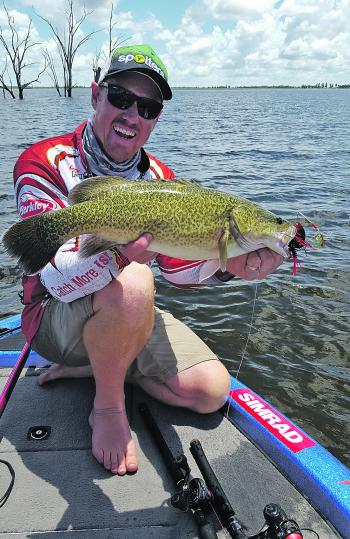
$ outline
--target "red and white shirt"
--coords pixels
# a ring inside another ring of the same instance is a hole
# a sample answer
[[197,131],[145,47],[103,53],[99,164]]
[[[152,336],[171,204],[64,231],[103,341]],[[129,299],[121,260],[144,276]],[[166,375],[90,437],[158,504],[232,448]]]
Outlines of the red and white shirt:
[[[52,211],[66,207],[68,192],[76,185],[91,175],[85,157],[82,145],[82,137],[86,122],[82,122],[74,132],[46,139],[31,146],[21,154],[14,168],[14,183],[19,216],[24,219],[40,213]],[[70,302],[100,290],[121,272],[126,265],[115,250],[109,250],[83,260],[78,255],[80,236],[70,240],[60,247],[56,254],[37,276],[23,276],[23,302],[25,306],[22,315],[22,330],[28,342],[32,340],[39,327],[46,303],[51,296],[65,302]],[[210,277],[203,280],[203,274],[209,274],[213,262],[180,260],[159,254],[156,258],[161,274],[169,281],[178,286],[188,286],[202,284],[214,284],[228,280],[226,276],[222,278]],[[175,176],[171,169],[151,155],[147,154],[150,170],[153,178],[172,180]]]

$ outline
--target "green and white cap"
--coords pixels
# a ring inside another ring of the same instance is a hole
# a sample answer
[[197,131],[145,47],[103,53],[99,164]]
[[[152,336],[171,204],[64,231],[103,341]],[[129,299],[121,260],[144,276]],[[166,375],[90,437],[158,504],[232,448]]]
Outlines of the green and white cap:
[[110,77],[124,71],[136,71],[146,74],[154,80],[161,90],[164,100],[170,100],[172,97],[172,92],[168,82],[168,75],[167,70],[163,62],[151,47],[146,44],[141,45],[137,45],[118,47],[114,49],[106,66],[101,72],[99,79],[99,84]]

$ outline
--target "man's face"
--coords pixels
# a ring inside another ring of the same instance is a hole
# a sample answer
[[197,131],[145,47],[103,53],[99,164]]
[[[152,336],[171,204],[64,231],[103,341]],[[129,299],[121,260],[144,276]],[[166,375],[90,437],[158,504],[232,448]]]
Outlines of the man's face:
[[[145,144],[149,137],[160,116],[153,120],[145,119],[139,116],[136,102],[132,104],[130,108],[123,110],[117,108],[110,104],[107,97],[107,88],[98,86],[94,81],[92,84],[92,105],[95,111],[93,122],[93,130],[98,140],[105,152],[114,162],[119,163],[129,159]],[[125,72],[119,74],[105,82],[117,84],[139,96],[151,98],[156,100],[162,102],[162,97],[155,83],[149,78],[136,72]]]

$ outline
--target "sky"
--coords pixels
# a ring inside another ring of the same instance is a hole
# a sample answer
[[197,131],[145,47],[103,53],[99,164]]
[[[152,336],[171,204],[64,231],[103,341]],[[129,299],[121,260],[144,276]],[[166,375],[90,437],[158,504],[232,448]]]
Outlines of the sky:
[[[301,85],[321,83],[350,84],[350,0],[175,0],[171,2],[163,0],[114,0],[113,10],[115,26],[113,36],[130,44],[149,43],[163,60],[168,70],[170,85],[175,86],[199,86]],[[60,64],[57,49],[49,26],[40,19],[39,14],[47,18],[59,29],[64,27],[65,19],[66,0],[57,0],[47,3],[42,0],[4,0],[20,37],[32,18],[31,37],[32,43],[41,43],[30,47],[25,63],[32,64],[24,70],[24,80],[28,82],[43,62],[41,48],[47,48],[53,56],[59,74]],[[73,68],[74,84],[89,86],[93,77],[92,69],[93,57],[100,51],[100,58],[104,59],[108,46],[108,28],[111,5],[111,0],[73,0],[75,13],[79,16],[84,6],[89,15],[76,36],[79,40],[91,32],[98,31],[78,50]],[[0,10],[0,25],[4,38],[9,37],[6,13],[1,5]],[[0,74],[4,67],[5,53],[0,43]],[[41,77],[41,85],[51,85],[48,73]]]

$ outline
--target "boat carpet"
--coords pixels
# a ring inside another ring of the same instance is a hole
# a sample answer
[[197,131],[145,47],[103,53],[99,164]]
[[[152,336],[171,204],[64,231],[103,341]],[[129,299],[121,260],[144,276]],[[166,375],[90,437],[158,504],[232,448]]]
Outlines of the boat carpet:
[[[94,384],[92,379],[59,380],[41,387],[36,384],[38,369],[30,366],[23,371],[0,422],[0,459],[8,461],[14,468],[16,475],[14,486],[8,500],[0,509],[0,538],[17,539],[29,538],[44,539],[120,539],[149,538],[170,539],[195,538],[199,535],[190,515],[174,509],[168,501],[175,489],[157,449],[138,412],[138,402],[146,401],[174,454],[184,452],[188,458],[194,477],[201,476],[189,450],[190,440],[198,437],[238,517],[246,526],[246,532],[250,534],[259,531],[263,523],[262,511],[266,503],[279,502],[290,517],[295,518],[302,527],[315,529],[321,539],[339,537],[285,478],[279,473],[270,461],[227,420],[219,412],[203,416],[184,409],[170,407],[153,400],[136,387],[127,385],[126,398],[128,415],[133,435],[138,447],[139,471],[134,475],[119,477],[112,475],[96,462],[91,453],[91,433],[88,423],[88,416],[93,403]],[[34,426],[50,427],[50,437],[40,441],[28,438],[28,430]],[[10,475],[0,462],[0,496],[5,492],[10,482]],[[11,369],[0,369],[0,391],[4,386]],[[221,531],[219,537],[229,537]],[[311,533],[304,538],[315,536]]]

